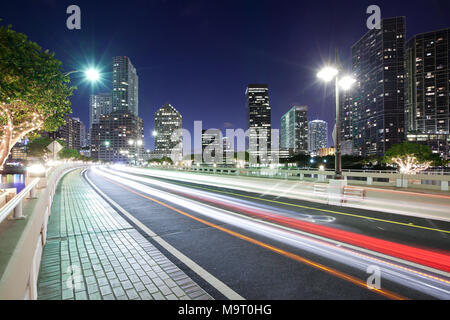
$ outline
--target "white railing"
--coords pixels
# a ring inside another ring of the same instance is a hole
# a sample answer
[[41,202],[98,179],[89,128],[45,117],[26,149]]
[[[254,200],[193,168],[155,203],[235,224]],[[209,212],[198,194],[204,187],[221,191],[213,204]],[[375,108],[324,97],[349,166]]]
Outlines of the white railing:
[[0,210],[0,224],[10,215],[13,210],[14,212],[13,219],[19,219],[23,218],[22,209],[22,203],[25,198],[29,193],[29,198],[35,198],[36,194],[36,187],[40,180],[40,178],[36,178],[18,194],[11,200],[4,205]]

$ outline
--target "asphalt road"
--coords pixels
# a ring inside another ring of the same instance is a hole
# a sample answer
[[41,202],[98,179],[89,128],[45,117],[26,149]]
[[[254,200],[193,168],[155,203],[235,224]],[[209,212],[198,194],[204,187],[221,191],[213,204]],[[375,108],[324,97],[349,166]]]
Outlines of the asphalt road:
[[[87,174],[90,180],[110,198],[159,236],[246,299],[384,299],[391,298],[430,299],[434,298],[427,291],[407,286],[404,281],[393,281],[388,277],[381,277],[381,289],[393,295],[388,295],[368,289],[364,284],[370,275],[364,268],[357,268],[340,260],[338,254],[334,255],[318,254],[312,250],[306,250],[287,241],[281,241],[256,230],[218,219],[199,210],[171,202],[156,192],[145,193],[134,185],[112,180],[90,169]],[[261,196],[249,193],[188,183],[134,175],[147,181],[139,181],[139,184],[157,190],[218,208],[224,208],[220,203],[215,206],[210,202],[195,198],[203,192],[216,195],[222,202],[234,201],[243,205],[274,211],[286,217],[317,217],[318,222],[340,229],[418,247],[444,251],[449,249],[449,233],[443,231],[450,230],[450,223],[398,216],[379,212],[345,208],[345,212],[353,216],[329,213],[341,209],[310,202],[279,198],[275,204],[271,196]],[[223,295],[211,285],[156,243],[153,239],[148,238],[157,246],[174,262],[195,280],[216,299],[224,299]],[[191,194],[174,192],[174,188],[191,190]],[[402,224],[392,223],[388,221],[401,222]],[[427,229],[417,228],[425,225]],[[230,211],[239,213],[239,209]]]

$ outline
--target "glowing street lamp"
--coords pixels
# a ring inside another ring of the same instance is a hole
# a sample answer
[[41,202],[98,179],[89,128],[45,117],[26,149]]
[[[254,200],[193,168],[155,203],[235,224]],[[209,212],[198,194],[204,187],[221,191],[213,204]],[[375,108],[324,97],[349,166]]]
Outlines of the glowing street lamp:
[[339,87],[343,90],[350,90],[355,83],[356,83],[356,79],[350,76],[344,76],[340,77],[340,72],[339,55],[338,50],[336,47],[335,60],[335,66],[328,66],[323,68],[317,75],[318,78],[326,82],[330,82],[334,79],[335,80],[336,118],[336,135],[335,139],[336,149],[335,156],[336,160],[335,171],[335,180],[343,180],[342,171],[341,155],[340,144],[340,114],[339,91]]
[[97,69],[93,68],[89,68],[89,69],[83,71],[81,70],[74,70],[66,73],[65,76],[67,76],[76,73],[84,73],[85,78],[91,82],[94,83],[100,80],[100,73]]
[[98,70],[91,68],[86,71],[85,70],[85,74],[86,78],[92,82],[95,82],[99,80],[100,76],[100,74]]

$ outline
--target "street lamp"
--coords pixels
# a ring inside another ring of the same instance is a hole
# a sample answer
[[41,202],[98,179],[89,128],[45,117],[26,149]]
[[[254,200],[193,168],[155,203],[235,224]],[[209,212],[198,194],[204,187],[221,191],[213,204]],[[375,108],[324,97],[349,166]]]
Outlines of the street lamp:
[[323,68],[317,75],[317,77],[326,82],[329,82],[335,79],[336,113],[336,133],[335,142],[336,146],[335,159],[335,180],[343,180],[342,171],[341,153],[340,146],[340,113],[339,92],[339,88],[345,91],[350,90],[357,80],[350,76],[344,76],[340,77],[340,73],[342,69],[339,62],[339,55],[338,50],[336,47],[335,58],[335,66],[328,66]]
[[65,73],[64,76],[68,76],[75,73],[84,73],[86,79],[93,83],[98,81],[100,78],[100,73],[97,69],[93,68],[90,68],[84,71],[80,70],[75,70]]

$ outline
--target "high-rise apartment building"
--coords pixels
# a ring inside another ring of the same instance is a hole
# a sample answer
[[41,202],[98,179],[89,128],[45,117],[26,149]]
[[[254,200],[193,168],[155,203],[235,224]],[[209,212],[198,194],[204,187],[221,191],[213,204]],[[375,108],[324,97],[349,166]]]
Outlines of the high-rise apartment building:
[[91,95],[90,98],[90,115],[89,122],[90,120],[89,127],[91,127],[95,123],[99,123],[100,117],[103,114],[108,114],[112,112],[112,97],[111,93],[100,93],[102,94]]
[[80,122],[79,118],[72,118],[66,115],[64,116],[65,124],[60,127],[53,135],[55,138],[60,139],[65,143],[66,148],[75,150],[79,151],[81,147],[80,130]]
[[128,57],[124,56],[118,56],[113,58],[113,64],[112,85],[113,89],[112,94],[112,111],[128,112],[138,116],[139,112],[138,89],[138,85],[139,79],[135,68]]
[[291,150],[295,154],[308,152],[308,106],[293,106],[286,114],[282,116],[281,121],[281,148]]
[[160,157],[170,157],[173,151],[177,152],[181,152],[181,150],[174,150],[174,148],[179,148],[181,139],[176,139],[176,141],[172,141],[172,134],[177,130],[182,128],[182,116],[172,105],[168,104],[164,104],[160,109],[156,111],[154,118],[154,129],[153,133],[154,139],[154,144],[155,148],[154,153]]
[[318,154],[319,150],[323,148],[327,148],[328,144],[328,125],[326,121],[320,120],[309,121],[308,130],[308,139],[309,153],[315,155],[313,154]]
[[100,121],[92,126],[91,141],[92,141],[91,156],[100,160],[108,162],[119,162],[128,163],[141,161],[144,151],[144,137],[143,120],[131,113],[125,113],[121,111],[117,111],[104,115],[100,115]]
[[86,128],[84,124],[80,119],[81,118],[74,118],[72,119],[79,122],[80,131],[79,136],[80,134],[80,149],[86,146]]
[[269,90],[267,84],[249,84],[246,90],[246,106],[247,122],[250,133],[249,140],[249,150],[250,156],[254,158],[258,162],[264,162],[268,161],[268,157],[271,149],[271,108],[269,98]]
[[405,17],[395,17],[381,20],[381,29],[373,29],[366,33],[352,48],[352,58],[353,72],[358,80],[352,92],[352,126],[354,146],[358,154],[365,156],[376,155],[380,156],[394,144],[400,143],[405,140],[404,109],[404,80],[405,76],[404,59],[405,31]]
[[429,145],[434,152],[446,158],[450,157],[449,149],[450,139],[450,28],[416,35],[407,42],[405,58],[406,62],[406,81],[405,124],[408,141]]

